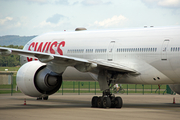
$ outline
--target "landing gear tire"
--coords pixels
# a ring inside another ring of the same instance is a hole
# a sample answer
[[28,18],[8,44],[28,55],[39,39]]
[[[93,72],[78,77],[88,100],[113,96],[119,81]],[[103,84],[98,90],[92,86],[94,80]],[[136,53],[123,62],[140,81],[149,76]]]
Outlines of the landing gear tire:
[[99,97],[95,96],[92,98],[92,102],[91,100],[92,107],[97,107],[97,102],[98,98]]
[[115,104],[115,97],[111,97],[111,108],[115,108],[116,107]]
[[43,100],[48,100],[48,96],[44,97],[43,96]]
[[120,97],[115,97],[113,96],[109,97],[107,96],[103,97],[99,96],[101,97],[94,96],[92,99],[92,102],[91,100],[92,107],[105,108],[122,108],[123,104],[122,98]]
[[38,97],[37,100],[42,100],[42,97]]
[[111,106],[111,99],[108,97],[103,97],[103,101],[102,101],[104,109],[105,108],[110,108]]
[[103,97],[98,97],[97,102],[97,106],[98,108],[102,108],[103,106]]
[[116,97],[114,103],[115,103],[115,107],[118,108],[122,108],[123,102],[121,97]]

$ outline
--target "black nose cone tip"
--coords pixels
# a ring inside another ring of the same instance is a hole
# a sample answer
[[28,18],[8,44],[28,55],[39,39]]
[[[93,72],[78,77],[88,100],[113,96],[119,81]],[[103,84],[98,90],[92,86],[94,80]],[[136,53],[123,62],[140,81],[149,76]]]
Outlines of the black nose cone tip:
[[49,75],[48,79],[47,83],[48,81],[48,85],[52,86],[56,85],[58,81],[57,78],[58,77],[50,76]]

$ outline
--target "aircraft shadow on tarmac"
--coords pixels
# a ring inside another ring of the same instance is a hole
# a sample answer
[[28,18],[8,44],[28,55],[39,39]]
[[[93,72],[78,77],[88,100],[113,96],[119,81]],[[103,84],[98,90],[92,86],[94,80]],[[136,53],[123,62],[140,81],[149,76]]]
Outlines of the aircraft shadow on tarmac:
[[[22,104],[16,104],[15,100],[22,100],[23,102],[23,99],[17,99],[19,98],[15,99],[14,100],[14,104],[11,105],[13,106],[1,107],[0,106],[0,110],[17,109],[32,109],[53,108],[91,108],[91,101],[76,100],[62,99],[56,99],[44,100],[38,101],[34,99],[26,99],[27,103],[25,106],[22,102]],[[180,108],[180,104],[178,103],[174,104],[170,103],[152,104],[148,103],[146,104],[142,103],[144,104],[133,103],[133,104],[126,103],[125,102],[122,108],[135,108],[156,109],[176,108]],[[97,109],[99,108],[94,108]],[[114,109],[116,108],[111,108]]]
[[176,108],[176,107],[180,108],[180,104],[179,103],[175,104],[169,103],[155,104],[150,104],[146,103],[148,104],[124,104],[123,107],[126,108],[170,108],[168,107]]

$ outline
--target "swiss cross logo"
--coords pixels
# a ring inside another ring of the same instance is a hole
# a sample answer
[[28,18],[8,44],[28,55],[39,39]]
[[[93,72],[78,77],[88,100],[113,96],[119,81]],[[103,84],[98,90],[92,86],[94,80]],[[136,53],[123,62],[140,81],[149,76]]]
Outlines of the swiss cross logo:
[[[59,43],[56,41],[52,42],[33,42],[29,45],[28,50],[31,51],[43,52],[47,53],[50,52],[51,54],[55,54],[55,52],[56,50],[59,55],[63,55],[63,52],[61,48],[62,47],[66,46],[65,45],[65,41],[62,41]],[[27,60],[28,62],[33,61],[33,60],[33,58],[31,58],[27,57]],[[39,60],[38,59],[34,59],[35,60]]]

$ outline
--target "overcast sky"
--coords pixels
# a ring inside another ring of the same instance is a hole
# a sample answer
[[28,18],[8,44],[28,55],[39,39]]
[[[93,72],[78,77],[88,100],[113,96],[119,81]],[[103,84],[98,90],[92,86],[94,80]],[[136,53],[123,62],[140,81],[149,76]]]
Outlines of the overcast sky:
[[69,31],[73,31],[77,27],[85,27],[89,30],[100,30],[113,29],[136,28],[143,28],[144,25],[151,26],[159,27],[170,26],[180,26],[180,0],[0,0],[0,36],[5,35],[17,35],[26,36],[43,34],[43,33],[55,31],[62,31],[66,30]]

